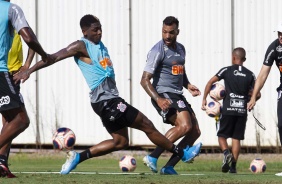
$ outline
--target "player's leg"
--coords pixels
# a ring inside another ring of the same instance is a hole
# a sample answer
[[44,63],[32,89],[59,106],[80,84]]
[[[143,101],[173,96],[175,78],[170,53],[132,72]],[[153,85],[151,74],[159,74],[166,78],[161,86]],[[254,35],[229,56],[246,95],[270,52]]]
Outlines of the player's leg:
[[182,149],[177,146],[176,146],[163,135],[155,128],[153,124],[143,113],[139,112],[134,122],[131,126],[133,128],[138,129],[144,132],[151,141],[158,146],[159,146],[170,152],[175,154],[182,159],[183,162],[188,162],[196,156],[198,155],[200,151],[200,147],[196,146],[191,147],[188,149]]
[[[163,118],[163,122],[166,123],[173,125],[175,127],[173,127],[165,133],[165,137],[166,137],[172,142],[174,142],[186,135],[190,133],[193,128],[193,123],[191,118],[191,114],[194,114],[190,104],[188,103],[184,97],[185,96],[169,93],[164,93],[159,95],[163,97],[169,99],[172,103],[169,110],[164,114],[155,101],[153,99],[152,102],[153,106],[155,107],[158,112]],[[158,145],[154,151],[149,155],[146,155],[143,159],[144,164],[148,166],[153,172],[157,172],[157,160],[161,154],[162,154],[165,149],[159,146]]]
[[[281,95],[282,91],[279,91],[278,94],[277,110],[278,124],[278,129],[280,141],[281,146],[282,144],[282,112],[281,114],[282,110],[282,102]],[[282,176],[282,172],[278,173],[277,172],[276,176]]]
[[[192,125],[192,130],[186,135],[183,138],[178,144],[179,147],[181,148],[185,148],[185,146],[190,145],[188,146],[193,146],[196,140],[200,137],[201,133],[196,117],[193,114],[192,118],[193,126]],[[174,153],[169,160],[161,170],[161,174],[177,174],[176,170],[175,172],[174,170],[174,166],[178,163],[180,159]]]
[[237,173],[236,165],[238,160],[241,147],[240,142],[241,141],[237,139],[233,139],[232,137],[232,152],[233,158],[231,162],[231,166],[229,172],[232,173]]
[[232,142],[232,154],[233,156],[230,169],[229,172],[232,173],[237,173],[236,165],[238,160],[241,148],[240,141],[245,139],[244,138],[244,137],[246,125],[247,119],[247,115],[245,116],[234,116],[233,118],[235,122],[234,125],[233,129]]
[[224,173],[228,172],[230,168],[230,164],[232,160],[232,154],[229,149],[227,142],[227,138],[231,137],[233,132],[234,123],[233,121],[234,117],[232,116],[226,116],[222,115],[220,119],[220,124],[218,132],[217,131],[218,141],[219,145],[223,153],[224,159],[223,157],[222,168],[222,172],[224,172]]
[[[11,142],[10,142],[6,144],[0,149],[0,164],[5,164],[6,166],[8,162],[9,150],[10,150]],[[5,116],[2,116],[2,127],[1,131],[5,131],[6,125],[8,125],[8,121],[5,121],[7,120],[3,117]]]
[[[176,112],[176,114],[172,116],[167,120],[172,123],[170,124],[174,126],[168,130],[165,134],[165,137],[169,139],[171,142],[175,142],[176,141],[191,131],[192,127],[191,119],[189,114],[187,111],[184,111],[180,112]],[[160,147],[157,147],[150,155],[150,156],[158,159],[165,149]]]
[[[9,142],[0,149],[0,164],[1,164],[5,165],[9,170],[8,165],[8,160],[10,151],[11,143],[12,142]],[[2,125],[2,130],[4,130],[6,125],[8,124],[8,120],[7,122],[6,120],[2,115],[2,121],[3,127]],[[10,172],[7,175],[8,178],[12,178],[16,177],[15,175]],[[1,177],[3,174],[4,173],[0,173]]]
[[[278,130],[280,139],[280,143],[282,146],[282,112],[281,114],[282,110],[282,102],[281,95],[280,95],[278,99],[277,108],[278,124]],[[281,93],[281,91],[279,92]]]
[[60,173],[64,175],[67,174],[76,168],[77,165],[82,162],[91,158],[100,156],[105,155],[114,151],[120,150],[126,148],[128,145],[128,130],[126,127],[114,132],[109,134],[114,138],[112,139],[105,140],[87,149],[80,153],[79,153],[75,151],[70,151],[67,153],[67,157],[68,157],[65,163],[64,165],[63,163],[62,169]]
[[0,154],[0,159],[1,159],[5,160],[3,161],[4,163],[1,162],[0,167],[0,175],[2,176],[6,176],[10,178],[15,177],[10,171],[8,167],[8,157],[11,144],[12,140],[16,137],[22,132],[29,126],[29,119],[24,106],[18,108],[10,110],[2,111],[2,116],[6,121],[2,128],[0,138],[0,147],[1,145]]
[[80,153],[74,151],[70,151],[67,153],[68,157],[65,163],[62,167],[61,174],[68,174],[71,170],[75,169],[78,164],[90,158],[99,156],[107,154],[127,147],[128,145],[128,129],[127,127],[131,125],[136,117],[138,112],[134,109],[132,110],[131,106],[124,101],[124,100],[120,98],[112,99],[96,103],[91,104],[93,109],[101,118],[104,126],[108,132],[113,138],[108,140],[103,141],[96,145]]

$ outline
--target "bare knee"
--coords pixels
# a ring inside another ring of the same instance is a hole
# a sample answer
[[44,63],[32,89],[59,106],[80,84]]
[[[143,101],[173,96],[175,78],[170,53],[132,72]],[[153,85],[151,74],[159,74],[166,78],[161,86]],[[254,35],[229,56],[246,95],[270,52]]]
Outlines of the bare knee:
[[175,127],[179,128],[178,129],[179,134],[184,135],[185,135],[191,132],[192,129],[192,125],[188,123],[183,123]]
[[27,115],[21,115],[23,116],[18,116],[20,117],[16,119],[19,123],[19,128],[22,132],[23,131],[29,127],[30,123],[30,121]]
[[129,145],[129,141],[126,139],[117,139],[119,140],[114,140],[114,146],[116,150],[119,150],[127,148]]

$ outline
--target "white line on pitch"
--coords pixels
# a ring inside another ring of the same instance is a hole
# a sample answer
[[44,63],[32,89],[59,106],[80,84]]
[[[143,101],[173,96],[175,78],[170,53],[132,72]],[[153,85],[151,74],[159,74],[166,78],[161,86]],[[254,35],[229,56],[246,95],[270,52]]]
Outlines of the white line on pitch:
[[[113,175],[154,175],[156,174],[150,173],[140,173],[130,172],[114,173],[97,172],[72,172],[69,174],[79,174],[92,175],[96,174]],[[12,173],[19,174],[60,174],[60,172],[14,172]],[[205,175],[203,174],[178,174],[181,175],[189,175],[187,176],[194,175]]]

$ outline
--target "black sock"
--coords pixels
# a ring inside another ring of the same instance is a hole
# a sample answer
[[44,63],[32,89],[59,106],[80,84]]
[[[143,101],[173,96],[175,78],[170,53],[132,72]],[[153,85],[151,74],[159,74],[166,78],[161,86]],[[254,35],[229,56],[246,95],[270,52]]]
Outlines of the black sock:
[[173,167],[179,162],[180,158],[181,157],[179,157],[175,154],[174,153],[164,167],[172,166]]
[[231,168],[236,168],[236,162],[233,162],[232,160],[231,164]]
[[88,149],[80,153],[78,154],[80,154],[80,158],[79,163],[80,163],[88,159],[92,158],[91,154],[90,149]]
[[279,135],[280,139],[280,143],[282,146],[282,128],[278,128]]
[[226,156],[226,155],[230,154],[230,153],[229,149],[225,149],[223,152],[224,155]]
[[180,158],[182,158],[184,154],[183,149],[182,149],[175,145],[174,144],[170,151],[174,154],[175,154]]
[[4,155],[0,155],[0,164],[2,164],[6,166],[7,166],[7,157]]
[[155,158],[159,158],[159,156],[166,150],[162,148],[158,146],[159,147],[155,147],[157,148],[150,154],[150,156]]

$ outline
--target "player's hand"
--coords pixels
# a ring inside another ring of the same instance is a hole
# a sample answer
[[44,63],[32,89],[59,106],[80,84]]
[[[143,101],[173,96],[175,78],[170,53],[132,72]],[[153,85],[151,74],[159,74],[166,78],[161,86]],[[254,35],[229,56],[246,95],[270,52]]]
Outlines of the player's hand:
[[193,97],[195,97],[201,95],[201,93],[199,89],[194,85],[190,84],[188,84],[188,88],[187,86],[189,92],[191,93]]
[[201,109],[205,111],[206,109],[206,99],[204,99],[203,98],[202,105]]
[[157,100],[158,107],[159,106],[162,110],[163,111],[167,111],[169,108],[171,104],[171,100],[164,98],[159,97]]
[[26,71],[22,71],[18,72],[15,74],[13,76],[14,83],[16,84],[20,82],[24,83],[28,78],[29,78],[30,74],[29,70],[24,70]]
[[251,98],[249,102],[247,104],[247,110],[250,111],[251,111],[256,104],[256,101],[255,100]]

